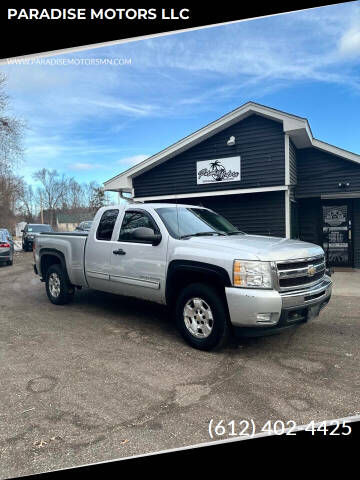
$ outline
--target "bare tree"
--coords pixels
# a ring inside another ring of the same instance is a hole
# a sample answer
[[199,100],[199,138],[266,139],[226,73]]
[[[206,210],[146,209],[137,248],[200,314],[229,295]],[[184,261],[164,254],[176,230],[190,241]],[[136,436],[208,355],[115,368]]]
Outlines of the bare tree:
[[84,190],[83,186],[76,181],[73,177],[72,177],[67,180],[67,185],[66,194],[63,200],[63,207],[72,211],[75,212],[85,207],[87,205],[84,201]]
[[88,183],[84,183],[82,184],[83,194],[83,198],[84,206],[86,207],[90,207],[92,198],[94,194],[94,190],[101,186],[95,181],[91,181]]
[[5,92],[6,79],[4,74],[0,74],[0,162],[2,170],[11,170],[16,162],[16,161],[20,159],[23,152],[21,140],[23,135],[24,123],[20,120],[6,114],[10,105],[9,97]]
[[34,173],[33,178],[41,184],[37,189],[37,194],[40,204],[40,196],[44,209],[48,210],[50,219],[49,222],[55,226],[56,222],[55,213],[57,208],[61,206],[63,200],[66,196],[66,192],[68,183],[65,173],[61,174],[56,170],[49,170],[44,168]]
[[24,219],[26,221],[30,223],[34,221],[35,217],[37,216],[37,212],[39,209],[37,202],[35,193],[31,184],[27,184],[23,179],[20,179],[19,184],[19,192],[18,205],[17,209]]
[[109,204],[110,202],[108,194],[104,191],[103,187],[95,187],[93,190],[93,194],[91,199],[90,202],[90,208],[94,211],[98,210],[100,208]]
[[7,228],[13,232],[16,220],[15,208],[20,193],[19,182],[19,178],[9,172],[2,172],[0,175],[0,227]]
[[19,120],[7,115],[7,111],[9,107],[9,98],[5,93],[4,89],[5,85],[5,76],[0,73],[0,226],[13,230],[15,218],[15,205],[20,191],[19,184],[19,179],[14,173],[14,166],[21,157],[22,153],[22,148],[21,143],[24,124]]

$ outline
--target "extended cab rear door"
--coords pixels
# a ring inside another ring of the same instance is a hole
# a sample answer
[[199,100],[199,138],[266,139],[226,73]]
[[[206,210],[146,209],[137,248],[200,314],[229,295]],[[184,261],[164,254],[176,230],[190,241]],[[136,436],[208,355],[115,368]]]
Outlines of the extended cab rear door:
[[[111,291],[110,286],[110,273],[111,267],[112,245],[111,241],[114,231],[115,224],[119,217],[119,208],[111,208],[102,212],[99,222],[96,229],[91,229],[88,238],[85,248],[85,269],[87,281],[90,288],[105,291]],[[93,224],[97,224],[96,220]]]
[[[111,265],[110,282],[113,284],[112,291],[127,295],[162,303],[165,301],[165,285],[167,258],[167,247],[168,237],[165,233],[165,227],[156,221],[149,211],[138,206],[128,206],[125,211],[117,227],[116,238],[111,243],[111,248],[112,252],[110,261]],[[162,233],[162,238],[159,244],[155,246],[150,243],[141,242],[137,241],[132,238],[132,231],[138,227],[145,227],[150,228],[156,233]]]

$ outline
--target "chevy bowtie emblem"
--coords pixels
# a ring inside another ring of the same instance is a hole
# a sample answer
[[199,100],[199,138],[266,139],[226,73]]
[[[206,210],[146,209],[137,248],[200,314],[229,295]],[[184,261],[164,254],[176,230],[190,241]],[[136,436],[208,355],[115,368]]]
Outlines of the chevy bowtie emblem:
[[314,275],[315,275],[316,271],[316,269],[313,265],[309,265],[308,268],[307,275],[310,277]]

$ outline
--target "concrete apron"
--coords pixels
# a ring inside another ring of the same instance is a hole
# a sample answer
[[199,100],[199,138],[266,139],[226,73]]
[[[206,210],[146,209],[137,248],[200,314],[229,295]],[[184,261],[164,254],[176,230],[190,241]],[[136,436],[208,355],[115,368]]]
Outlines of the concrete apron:
[[332,274],[333,286],[333,290],[331,294],[341,296],[347,296],[360,297],[360,269],[349,271],[336,271]]

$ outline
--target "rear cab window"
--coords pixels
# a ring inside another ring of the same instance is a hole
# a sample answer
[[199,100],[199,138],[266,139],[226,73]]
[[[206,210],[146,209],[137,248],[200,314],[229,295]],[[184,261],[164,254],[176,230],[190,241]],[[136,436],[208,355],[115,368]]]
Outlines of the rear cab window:
[[109,209],[103,213],[98,226],[96,234],[96,239],[104,241],[111,241],[112,235],[117,218],[119,213],[119,209]]

